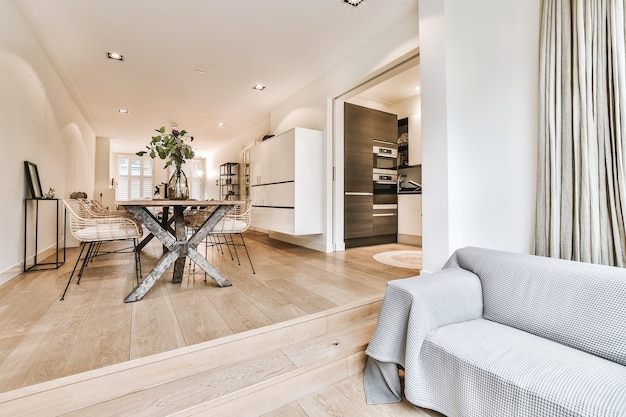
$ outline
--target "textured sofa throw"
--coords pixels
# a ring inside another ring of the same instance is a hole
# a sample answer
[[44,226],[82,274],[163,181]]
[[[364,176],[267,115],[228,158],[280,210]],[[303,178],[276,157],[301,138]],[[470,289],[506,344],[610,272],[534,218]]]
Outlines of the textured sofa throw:
[[[626,270],[616,268],[475,248],[457,250],[440,273],[389,282],[375,333],[366,351],[369,357],[364,376],[368,403],[400,401],[402,394],[415,405],[437,410],[450,417],[555,416],[626,416]],[[405,368],[404,393],[401,389],[398,367]]]

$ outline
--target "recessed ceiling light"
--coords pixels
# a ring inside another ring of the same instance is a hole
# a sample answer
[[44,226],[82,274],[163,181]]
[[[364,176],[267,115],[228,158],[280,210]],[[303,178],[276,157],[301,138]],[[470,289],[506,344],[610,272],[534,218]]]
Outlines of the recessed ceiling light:
[[355,7],[359,5],[364,0],[344,0],[344,2],[349,4]]
[[195,71],[197,74],[201,74],[201,75],[206,73],[207,71],[206,69],[198,67],[198,68],[195,69]]
[[128,114],[129,112],[129,110],[125,109],[120,109],[117,111],[121,114]]
[[225,125],[225,123],[221,122],[217,123],[217,126],[220,127],[224,127]]
[[114,60],[123,61],[124,59],[123,55],[113,52],[107,52],[107,58]]
[[261,91],[265,89],[266,87],[264,85],[260,84],[257,84],[253,86],[253,90],[254,89],[258,91]]

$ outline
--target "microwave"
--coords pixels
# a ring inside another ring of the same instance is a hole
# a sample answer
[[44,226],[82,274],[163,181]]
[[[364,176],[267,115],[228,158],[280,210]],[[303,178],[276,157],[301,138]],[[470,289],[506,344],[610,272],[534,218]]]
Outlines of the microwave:
[[397,150],[395,147],[377,146],[373,146],[373,168],[378,169],[390,169],[394,170],[397,169]]

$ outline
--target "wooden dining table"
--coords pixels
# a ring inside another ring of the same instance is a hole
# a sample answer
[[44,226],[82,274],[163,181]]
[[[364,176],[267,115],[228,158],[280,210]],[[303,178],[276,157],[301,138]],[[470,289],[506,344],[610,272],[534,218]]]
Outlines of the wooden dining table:
[[[125,303],[134,302],[140,300],[174,263],[173,282],[181,283],[187,256],[203,270],[221,287],[227,287],[232,285],[230,281],[197,250],[197,246],[201,243],[222,218],[234,205],[243,204],[243,201],[227,200],[191,200],[146,199],[142,200],[117,201],[117,206],[123,206],[147,228],[163,245],[167,249],[149,274],[133,290],[125,299]],[[203,224],[188,238],[184,220],[184,211],[189,207],[206,208],[213,207],[214,209]],[[170,229],[167,222],[160,222],[149,209],[160,208],[165,212],[173,208],[174,229]]]

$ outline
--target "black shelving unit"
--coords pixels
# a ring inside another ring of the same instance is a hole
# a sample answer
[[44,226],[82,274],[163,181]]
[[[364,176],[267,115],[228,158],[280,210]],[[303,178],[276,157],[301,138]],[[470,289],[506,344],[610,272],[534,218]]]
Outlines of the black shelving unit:
[[240,163],[228,162],[220,165],[220,195],[222,200],[239,200],[240,196],[239,171]]
[[[63,209],[63,217],[62,260],[60,257],[60,235],[59,231],[60,221],[60,208],[62,200],[55,198],[48,199],[36,198],[25,198],[24,207],[24,253],[23,272],[42,270],[57,269],[65,263],[66,253],[66,229],[65,212]],[[39,206],[40,202],[54,202],[56,206],[56,241],[55,260],[51,262],[39,262],[38,257],[39,212]],[[28,221],[29,207],[34,204],[35,215],[35,223],[33,232],[34,236],[34,263],[27,267],[27,244],[29,235],[28,230]]]
[[410,165],[409,156],[408,133],[408,118],[398,119],[398,168],[406,167]]

